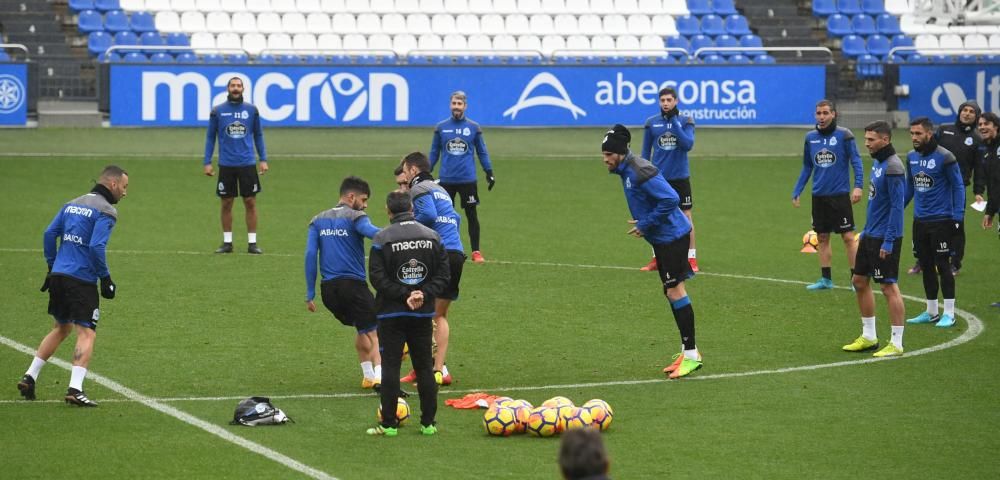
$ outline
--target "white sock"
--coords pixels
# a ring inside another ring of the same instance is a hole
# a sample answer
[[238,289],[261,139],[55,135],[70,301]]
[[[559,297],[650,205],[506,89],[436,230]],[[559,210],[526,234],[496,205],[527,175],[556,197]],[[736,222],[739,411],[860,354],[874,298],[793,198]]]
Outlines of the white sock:
[[78,366],[73,366],[70,380],[69,387],[80,391],[84,391],[82,385],[87,372],[86,368]]
[[33,379],[37,380],[39,375],[42,368],[46,363],[46,361],[36,356],[33,359],[29,368],[26,372],[26,374],[31,376]]
[[954,317],[955,307],[955,299],[944,299],[944,314]]
[[901,350],[903,349],[903,343],[902,345],[904,326],[891,326],[891,343],[896,347]]
[[445,364],[442,369],[441,372],[442,372],[442,376],[448,376],[449,374],[449,372],[446,364]]
[[229,231],[231,232],[223,232],[224,242],[225,243],[232,243],[233,241],[233,232]]
[[373,371],[374,369],[374,374],[376,379],[381,380],[382,376],[382,366],[380,365],[375,365]]
[[362,369],[364,378],[369,379],[375,379],[375,371],[374,373],[372,362],[368,361],[360,362],[361,368]]
[[696,258],[696,249],[689,249],[688,252],[688,258]]
[[877,340],[876,329],[876,321],[875,317],[862,317],[863,330],[862,335],[865,338],[869,340]]
[[935,297],[935,299],[927,299],[926,301],[927,309],[927,313],[932,316],[937,315],[938,313],[938,301]]
[[249,243],[253,244],[257,242],[257,237],[256,233],[248,233],[248,243]]
[[701,357],[697,347],[693,348],[695,349],[687,350],[683,350],[684,356],[688,359],[700,361]]

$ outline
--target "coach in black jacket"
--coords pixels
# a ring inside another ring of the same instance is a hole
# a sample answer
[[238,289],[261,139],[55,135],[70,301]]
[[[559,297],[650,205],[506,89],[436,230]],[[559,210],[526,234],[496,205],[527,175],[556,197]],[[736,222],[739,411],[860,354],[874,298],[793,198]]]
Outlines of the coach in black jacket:
[[369,434],[395,435],[399,420],[395,417],[404,341],[409,345],[412,364],[416,371],[421,413],[421,432],[427,435],[436,434],[435,419],[437,404],[437,384],[434,379],[432,348],[434,300],[447,287],[450,277],[447,255],[437,232],[414,221],[409,193],[395,191],[388,195],[386,205],[392,223],[373,238],[369,259],[370,282],[376,290],[376,305],[379,339],[382,349],[383,372],[381,390],[382,422],[377,428],[367,430]]
[[979,130],[984,140],[983,165],[988,201],[985,210],[982,225],[984,229],[992,227],[994,223],[993,217],[1000,212],[1000,117],[990,111],[982,115],[979,124]]

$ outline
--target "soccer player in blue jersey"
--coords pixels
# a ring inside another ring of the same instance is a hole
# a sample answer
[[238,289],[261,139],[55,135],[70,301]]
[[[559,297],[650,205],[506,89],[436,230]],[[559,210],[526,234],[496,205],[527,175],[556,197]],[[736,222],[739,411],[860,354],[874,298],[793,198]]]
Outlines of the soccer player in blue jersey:
[[83,389],[83,384],[92,355],[100,313],[97,284],[100,280],[100,296],[112,300],[116,295],[116,284],[112,281],[106,258],[106,248],[118,217],[115,205],[126,196],[129,179],[127,172],[113,164],[103,170],[97,183],[89,193],[71,200],[62,206],[43,235],[44,254],[48,267],[48,273],[40,291],[49,293],[48,312],[55,320],[51,330],[42,340],[28,369],[17,386],[22,396],[29,401],[36,398],[35,386],[41,369],[63,341],[75,330],[77,339],[73,354],[71,377],[65,399],[67,403],[83,407],[97,407],[97,403],[87,397]]
[[637,238],[643,238],[652,246],[657,259],[657,268],[662,284],[663,292],[669,303],[682,340],[682,352],[674,356],[674,361],[662,371],[672,379],[685,376],[702,367],[702,359],[695,341],[695,321],[693,308],[685,289],[684,281],[694,275],[686,254],[692,225],[679,208],[682,199],[650,162],[634,155],[629,149],[631,135],[626,127],[617,124],[605,134],[602,144],[603,161],[609,172],[620,176],[629,210],[633,218],[628,223],[633,226],[627,233]]
[[[458,299],[460,282],[466,257],[460,235],[461,217],[455,212],[451,198],[446,190],[435,182],[430,172],[430,163],[426,155],[420,152],[412,152],[402,159],[402,177],[408,181],[409,187],[408,191],[412,199],[414,216],[417,222],[434,229],[440,236],[448,257],[450,272],[448,289],[436,296],[433,322],[435,326],[434,339],[437,349],[434,360],[434,372],[436,382],[441,385],[450,385],[453,380],[445,362],[450,338],[448,311],[451,303]],[[400,381],[411,382],[416,381],[416,373],[412,371]]]
[[[243,80],[237,76],[229,79],[227,101],[212,108],[206,139],[203,171],[206,176],[214,176],[212,159],[217,138],[219,145],[219,178],[216,191],[221,200],[221,220],[223,232],[223,243],[215,253],[233,253],[232,227],[232,209],[236,195],[243,197],[248,235],[248,254],[262,254],[261,249],[257,245],[257,222],[256,195],[262,191],[258,174],[262,175],[269,170],[259,113],[255,106],[243,101]],[[259,158],[259,166],[254,156],[254,147]]]
[[871,171],[866,223],[861,235],[854,267],[853,283],[862,319],[862,334],[851,343],[842,347],[843,351],[860,352],[878,349],[879,341],[876,332],[875,303],[870,278],[880,285],[887,302],[891,327],[891,340],[886,346],[874,353],[875,358],[903,355],[904,306],[897,282],[902,241],[904,198],[906,189],[904,168],[891,143],[891,127],[885,121],[877,121],[865,126],[865,145],[874,160]]
[[[916,317],[906,320],[911,324],[935,323],[939,327],[949,327],[955,324],[955,283],[951,261],[954,240],[958,237],[964,218],[965,187],[959,164],[953,154],[938,143],[933,134],[933,125],[927,117],[919,117],[910,123],[910,134],[914,150],[908,153],[905,198],[906,205],[913,199],[914,205],[913,244],[922,272],[927,310]],[[943,297],[944,308],[943,315],[938,313],[938,294],[939,286]]]
[[457,193],[466,215],[472,252],[472,262],[481,264],[485,261],[480,249],[480,225],[476,206],[481,202],[478,193],[476,168],[474,155],[478,155],[479,161],[486,175],[488,190],[492,190],[495,184],[495,177],[480,125],[465,116],[467,105],[467,95],[461,91],[451,93],[450,101],[451,117],[437,124],[435,128],[429,154],[431,173],[440,160],[439,183],[448,193],[453,201]]
[[[985,178],[983,169],[980,161],[983,147],[983,143],[978,130],[978,120],[982,112],[976,101],[968,100],[960,105],[954,123],[940,125],[934,135],[939,144],[954,155],[959,165],[964,185],[973,185],[973,194],[980,202],[985,189]],[[952,251],[951,256],[952,268],[956,276],[961,268],[964,256],[965,238],[964,222],[960,222],[959,230],[951,244]],[[919,262],[914,269],[919,268]]]
[[317,257],[322,278],[321,289],[323,305],[344,325],[354,327],[357,332],[355,344],[363,375],[362,388],[376,390],[381,383],[381,361],[377,338],[374,298],[366,284],[364,238],[372,238],[379,232],[379,228],[373,225],[364,211],[371,192],[368,183],[360,178],[351,176],[344,179],[340,187],[340,199],[335,207],[321,212],[310,221],[305,254],[306,300],[307,309],[311,312],[317,311],[314,301],[317,272]]
[[[679,207],[691,225],[690,242],[687,255],[692,271],[699,272],[696,256],[695,237],[692,213],[693,205],[688,154],[695,144],[695,127],[693,118],[679,114],[677,94],[674,88],[667,87],[660,90],[659,95],[660,112],[646,120],[643,144],[641,156],[654,164],[680,198]],[[655,254],[651,262],[639,270],[645,271],[656,271],[656,259]]]
[[[821,270],[821,279],[805,288],[812,290],[832,289],[834,285],[832,279],[832,250],[830,242],[830,232],[840,234],[844,243],[850,268],[854,268],[857,246],[853,233],[854,223],[852,204],[858,203],[862,197],[863,167],[853,134],[849,129],[837,126],[836,119],[837,112],[833,103],[825,99],[817,102],[815,111],[816,127],[805,136],[803,158],[803,167],[792,194],[792,203],[797,209],[800,205],[800,196],[808,180],[812,175],[812,226],[818,237],[818,253]],[[853,183],[849,171],[853,169]]]

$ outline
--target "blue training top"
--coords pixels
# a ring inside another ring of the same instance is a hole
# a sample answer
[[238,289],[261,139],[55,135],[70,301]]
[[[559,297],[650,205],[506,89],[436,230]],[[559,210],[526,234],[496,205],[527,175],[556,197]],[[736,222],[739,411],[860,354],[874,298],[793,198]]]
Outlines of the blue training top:
[[679,210],[679,196],[649,161],[635,156],[630,152],[612,172],[621,177],[626,200],[633,219],[637,220],[636,226],[643,235],[644,239],[652,245],[661,245],[671,243],[691,231],[691,226],[685,215]]
[[870,176],[869,201],[867,208],[867,219],[862,236],[883,239],[882,249],[891,252],[893,241],[902,236],[905,187],[904,170],[902,162],[890,145],[875,154]]
[[435,182],[429,173],[424,172],[413,178],[409,191],[413,205],[414,216],[416,221],[436,231],[442,239],[442,244],[446,250],[452,251],[463,252],[464,248],[462,244],[459,227],[462,219],[455,211],[450,195],[439,185]]
[[694,146],[695,136],[695,127],[693,118],[679,115],[675,115],[669,118],[661,113],[650,117],[645,121],[643,146],[641,152],[642,158],[650,160],[666,180],[676,180],[685,179],[690,177],[688,153]]
[[72,277],[95,285],[98,279],[110,276],[106,258],[106,248],[117,219],[117,210],[102,194],[92,192],[67,202],[55,216],[43,235],[44,256],[53,274],[59,274]]
[[253,149],[255,147],[261,162],[267,162],[266,152],[258,110],[254,105],[246,102],[225,102],[214,107],[211,112],[206,138],[205,152],[203,164],[207,165],[211,164],[217,137],[219,142],[219,166],[238,167],[256,165]]
[[441,167],[439,174],[440,182],[445,184],[474,183],[477,179],[474,155],[478,155],[483,171],[493,170],[479,124],[464,117],[460,121],[450,117],[436,125],[429,153],[429,158],[432,172],[440,157]]
[[306,301],[314,300],[317,271],[317,253],[319,257],[320,271],[324,281],[344,278],[365,281],[364,237],[373,238],[380,230],[371,223],[366,213],[343,204],[339,204],[334,208],[321,212],[310,221],[305,255]]
[[914,200],[914,218],[923,221],[948,220],[964,221],[965,188],[959,165],[954,155],[943,147],[937,146],[924,154],[915,150],[908,153],[905,198],[905,205]]
[[828,134],[824,134],[817,129],[806,134],[804,145],[802,170],[792,194],[793,199],[800,196],[811,175],[813,183],[812,196],[832,196],[849,194],[851,189],[849,165],[854,174],[853,188],[863,188],[863,168],[862,161],[857,149],[854,135],[849,129],[838,127]]

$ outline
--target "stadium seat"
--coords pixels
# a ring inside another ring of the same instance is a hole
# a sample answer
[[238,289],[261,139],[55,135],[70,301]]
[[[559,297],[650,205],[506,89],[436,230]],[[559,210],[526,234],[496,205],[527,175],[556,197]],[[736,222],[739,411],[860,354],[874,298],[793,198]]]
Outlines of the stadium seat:
[[712,5],[713,13],[723,17],[726,17],[730,15],[734,15],[738,14],[734,4],[733,0],[713,0]]
[[940,47],[938,37],[934,35],[918,35],[914,40],[914,46],[920,51],[927,49],[935,49]]
[[588,14],[582,15],[578,18],[578,33],[590,36],[599,35],[603,33],[603,24],[599,16],[592,14]]
[[432,30],[431,28],[430,19],[426,14],[411,14],[406,17],[408,34],[418,35],[430,34]]
[[946,55],[936,54],[938,55],[928,55],[927,58],[930,63],[941,64],[948,64],[953,63],[953,57]]
[[[356,31],[361,34],[370,35],[382,32],[381,19],[376,13],[361,13],[356,18]],[[286,28],[284,31],[291,31]]]
[[287,53],[293,49],[291,36],[285,33],[275,33],[267,36],[267,49],[273,53],[278,52],[283,53]]
[[0,63],[4,62],[8,62],[12,59],[4,49],[0,48]]
[[545,14],[552,15],[566,14],[567,13],[565,0],[541,0],[540,8],[540,12]]
[[1000,34],[991,34],[988,39],[990,49],[991,48],[1000,49]]
[[421,12],[419,0],[394,0],[394,12],[404,15],[412,14]]
[[332,22],[331,31],[342,35],[358,33],[354,15],[347,13],[338,13],[333,15]]
[[139,37],[130,31],[124,31],[114,34],[114,45],[119,46],[133,46],[140,45]]
[[119,4],[122,10],[129,12],[141,11],[145,9],[145,0],[119,0]]
[[461,14],[455,17],[455,24],[456,32],[465,36],[480,34],[481,29],[478,15],[468,14]]
[[725,21],[720,17],[711,13],[710,15],[705,15],[701,20],[701,30],[703,34],[715,37],[721,35],[726,34],[727,30],[726,31]]
[[839,14],[832,14],[827,19],[827,30],[830,35],[834,37],[840,37],[851,34],[853,30],[851,26],[851,20],[846,16]]
[[476,34],[474,35],[470,35],[467,39],[467,46],[469,50],[478,51],[484,53],[492,48],[492,42],[489,36],[481,34]]
[[651,19],[648,15],[642,14],[632,14],[627,17],[627,33],[639,36],[653,34],[656,32],[653,28]]
[[190,46],[190,41],[187,35],[176,33],[167,33],[165,40],[167,46],[176,47],[185,47],[183,48],[179,48],[170,52],[175,54],[190,50],[186,47]]
[[[914,47],[914,40],[910,37],[903,35],[894,35],[891,40],[890,51],[897,47]],[[895,53],[905,58],[916,53],[914,50],[900,50]]]
[[180,31],[186,33],[191,34],[197,32],[203,32],[207,30],[204,14],[196,11],[185,11],[180,18],[181,25],[180,26]]
[[874,19],[867,15],[861,14],[853,17],[851,23],[851,27],[854,34],[862,36],[874,35],[877,31]]
[[126,54],[122,57],[124,62],[129,63],[147,63],[149,60],[147,56],[141,53],[135,52],[131,52]]
[[[740,47],[739,41],[737,38],[730,35],[722,35],[715,38],[715,47],[731,48]],[[743,53],[737,50],[726,50],[724,51],[716,51],[717,54],[724,56],[729,56]]]
[[[318,43],[315,35],[308,33],[297,33],[293,35],[292,44],[292,48],[295,50],[299,50],[310,51],[318,49]],[[385,36],[390,46],[385,48],[391,49],[391,39],[387,36]]]
[[161,52],[153,54],[149,58],[150,63],[174,63],[175,59],[173,55],[165,52]]
[[282,28],[285,33],[293,34],[307,31],[308,27],[306,17],[302,13],[296,12],[282,14],[281,20]]
[[969,54],[961,55],[954,58],[954,63],[971,64],[978,63],[979,59],[977,55]]
[[[381,32],[390,35],[395,35],[408,33],[405,16],[396,13],[384,15],[381,19]],[[336,26],[341,23],[346,31],[353,33],[358,29],[349,25],[350,21],[344,16],[349,17],[347,14],[335,14],[332,30],[339,33],[343,30]]]
[[714,54],[709,54],[702,58],[703,63],[708,64],[725,64],[726,60],[722,56]]
[[394,13],[396,11],[395,9],[394,0],[370,0],[370,11],[365,13],[373,13],[379,15],[390,13]]
[[588,37],[581,35],[572,35],[567,37],[566,42],[566,48],[579,54],[581,50],[582,51],[591,50],[591,45],[590,40]]
[[256,17],[252,14],[244,12],[233,13],[231,19],[231,27],[234,32],[243,34],[250,33],[257,33],[258,31]]
[[640,10],[639,5],[637,0],[614,0],[614,12],[618,14],[629,15],[644,13],[646,11]]
[[516,37],[518,36],[530,34],[531,30],[530,24],[528,19],[525,15],[519,14],[506,15],[505,22],[505,33]]
[[180,12],[191,11],[197,11],[196,0],[170,0],[170,6],[171,10]]
[[863,13],[860,2],[859,0],[837,0],[837,8],[838,12],[844,15],[851,16],[857,15]]
[[881,14],[886,13],[885,0],[862,0],[862,8],[863,12],[867,14],[872,16],[876,16]]
[[675,20],[673,16],[664,14],[653,16],[651,22],[652,33],[662,36],[662,37],[675,36],[679,35]]
[[725,26],[728,34],[739,37],[739,36],[748,35],[752,33],[749,27],[746,17],[739,15],[731,15],[725,18]]
[[516,38],[510,35],[498,35],[493,38],[492,49],[499,51],[509,53],[517,50],[517,43]]
[[[443,14],[439,13],[432,16],[431,19],[431,28],[433,33],[442,36],[457,33],[457,28],[456,22],[454,16],[450,14]],[[547,31],[551,31],[551,22],[549,26]]]
[[172,11],[161,11],[156,14],[154,22],[155,26],[158,31],[163,33],[174,32],[181,32],[181,26],[180,19],[177,13]]
[[835,0],[813,0],[812,5],[813,16],[824,17],[838,13]]
[[143,9],[152,13],[156,13],[173,10],[170,4],[170,0],[146,0]]
[[220,5],[222,10],[229,13],[246,12],[246,7],[245,0],[220,0]]
[[111,11],[120,10],[121,8],[120,4],[118,0],[94,0],[94,9],[101,12],[107,12]]
[[690,44],[690,51],[692,55],[696,55],[698,50],[702,48],[713,47],[715,46],[715,44],[711,37],[704,35],[696,35],[691,37]]
[[209,54],[198,56],[199,63],[208,64],[221,64],[225,62],[225,57],[220,54],[216,54],[212,53],[214,54]]
[[186,64],[197,63],[198,61],[198,56],[193,53],[189,52],[185,52],[180,54],[176,58],[176,63]]
[[353,52],[368,50],[367,37],[359,34],[349,34],[344,36],[342,40],[344,49]]
[[615,37],[632,33],[628,29],[627,21],[623,15],[605,15],[602,22],[604,33]]
[[257,28],[260,33],[266,34],[283,33],[284,31],[281,21],[280,15],[274,12],[265,12],[257,14]]
[[297,11],[307,15],[311,13],[321,13],[322,11],[320,3],[320,0],[296,0],[296,9]]
[[[144,32],[139,38],[140,44],[144,46],[157,47],[165,46],[166,42],[164,38],[157,32]],[[156,50],[143,50],[148,53],[152,53]]]
[[709,0],[687,0],[687,6],[689,11],[691,15],[703,16],[704,15],[712,14],[713,12],[711,4]]
[[331,25],[330,18],[327,14],[314,12],[308,14],[306,21],[307,24],[306,31],[313,34],[321,34],[331,32]]
[[614,38],[608,35],[598,35],[591,38],[591,49],[599,51],[603,51],[607,54],[615,49],[615,43]]
[[902,33],[897,17],[892,15],[883,13],[876,18],[876,21],[878,33],[889,37]]
[[267,46],[267,39],[262,33],[250,33],[242,36],[242,48],[249,54],[253,56],[259,55]]
[[441,37],[437,35],[426,33],[428,34],[423,34],[418,37],[418,49],[423,50],[443,50],[444,46]]
[[393,37],[393,49],[397,56],[406,56],[411,50],[415,50],[417,47],[417,38],[410,34],[401,34]]
[[848,58],[854,58],[867,53],[866,44],[864,38],[856,35],[848,35],[843,38],[841,47],[843,55]]
[[578,26],[576,17],[568,14],[559,14],[561,15],[556,15],[553,21],[553,25],[554,33],[560,35],[567,36],[575,34],[578,32]]
[[[268,12],[275,12],[271,4],[271,0],[246,0],[246,10],[251,13],[255,13],[258,14]],[[286,0],[278,0],[278,4],[282,1],[288,1]]]
[[565,50],[566,46],[565,37],[558,35],[547,35],[541,38],[541,45],[540,50],[544,56],[552,56],[554,52]]
[[242,50],[242,41],[239,35],[234,33],[228,32],[230,33],[221,33],[216,36],[216,48],[221,50],[224,49],[229,53],[233,53],[235,51]]
[[503,15],[509,15],[513,14],[518,13],[516,0],[493,0],[493,11],[498,14]]
[[887,12],[894,15],[900,15],[913,12],[913,6],[909,0],[884,0],[884,7]]
[[662,13],[663,13],[675,16],[680,16],[689,15],[690,13],[685,0],[662,0],[662,6],[663,4]]
[[541,40],[538,36],[532,35],[524,35],[517,38],[517,50],[527,51],[542,52],[542,47]]
[[753,57],[753,64],[776,64],[775,58],[770,55],[765,54],[763,55],[757,55]]
[[137,33],[154,32],[156,29],[153,16],[147,12],[135,12],[131,14],[130,21],[130,26],[133,31]]
[[663,51],[665,44],[663,38],[657,35],[645,35],[640,38],[640,49],[646,52]]
[[272,65],[278,62],[277,58],[273,55],[269,54],[263,54],[255,56],[254,63],[268,65]]
[[[693,51],[689,42],[685,37],[679,36],[671,36],[666,38],[666,46],[669,48],[677,48],[684,49],[688,54],[693,53]],[[676,52],[671,52],[671,54],[677,56],[681,56]]]
[[931,63],[931,58],[918,54],[914,54],[907,58],[907,63],[916,64],[922,64]]
[[[221,12],[223,11],[220,0],[196,0],[196,10],[200,11],[206,14],[213,12]],[[180,60],[180,56],[178,56],[178,63]]]
[[964,47],[963,41],[961,36],[954,34],[946,34],[940,36],[938,39],[940,48],[952,49],[953,50],[946,53],[947,54],[958,54]]
[[122,56],[116,52],[112,52],[108,53],[106,52],[101,52],[97,57],[97,61],[103,63],[119,63],[123,61]]
[[744,55],[740,54],[736,54],[728,57],[727,59],[727,63],[732,64],[751,64],[752,62],[750,58]]
[[329,61],[327,57],[323,55],[315,54],[312,54],[305,56],[304,63],[311,65],[322,65],[328,63]]
[[223,33],[232,32],[233,30],[229,14],[219,11],[214,12],[210,12],[205,15],[205,19],[206,31],[213,33]]
[[276,56],[277,62],[280,64],[289,65],[293,65],[302,64],[302,59],[298,55],[290,54],[280,55]]
[[633,55],[637,54],[637,51],[641,49],[641,44],[639,38],[633,35],[623,35],[615,38],[615,49],[621,51],[629,51],[634,52]]
[[[740,38],[740,46],[747,48],[754,48],[763,47],[762,40],[758,35],[746,35]],[[743,52],[746,55],[753,57],[754,56],[763,55],[767,52],[763,50],[748,50]]]
[[615,10],[614,0],[590,0],[590,8],[591,12],[600,16],[610,15],[616,13]]
[[387,51],[392,51],[392,38],[386,34],[374,34],[367,37],[368,48],[371,50]]
[[869,54],[881,59],[887,56],[891,48],[891,42],[889,38],[882,35],[873,35],[867,38],[867,49]]
[[482,15],[494,13],[492,2],[491,0],[468,0],[468,12],[475,14]]
[[965,49],[986,49],[990,48],[988,39],[985,35],[981,34],[971,34],[964,37],[964,45]]
[[78,30],[82,33],[89,33],[101,31],[104,31],[103,19],[100,13],[93,10],[83,10],[78,16]]
[[317,41],[317,45],[318,49],[329,52],[343,49],[342,48],[342,43],[340,35],[329,33],[319,34]]
[[69,0],[68,5],[69,11],[81,13],[85,11],[91,10],[95,10],[95,5],[93,0]]
[[700,23],[697,17],[687,15],[675,19],[678,32],[682,35],[687,36],[697,35],[701,33]]

